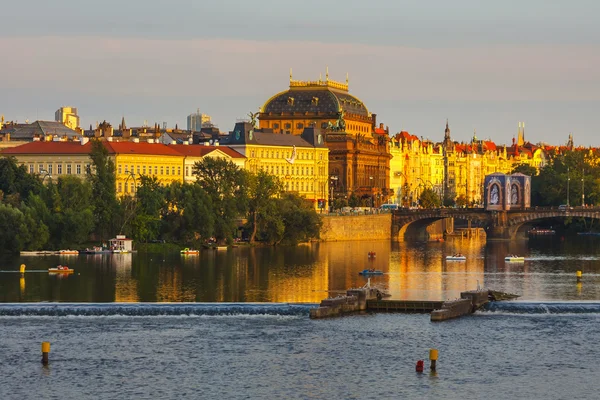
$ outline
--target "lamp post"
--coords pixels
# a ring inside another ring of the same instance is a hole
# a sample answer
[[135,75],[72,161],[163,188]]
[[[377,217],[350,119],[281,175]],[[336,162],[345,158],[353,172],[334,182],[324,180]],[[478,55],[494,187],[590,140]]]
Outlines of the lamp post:
[[330,197],[329,201],[330,207],[330,212],[333,212],[333,200],[334,194],[333,196],[334,190],[334,186],[338,179],[338,177],[337,175],[333,175],[331,176],[330,177]]
[[584,177],[585,171],[583,168],[582,172],[582,176],[581,180],[582,186],[582,207],[586,206],[585,205],[585,201],[584,186]]
[[568,208],[570,205],[569,199],[570,191],[570,181],[569,166],[567,169],[567,199],[566,204]]
[[135,172],[131,171],[125,170],[125,174],[127,174],[127,177],[125,183],[125,191],[127,191],[127,185],[130,178],[133,179],[134,183],[134,190],[131,192],[135,194],[135,190],[137,186],[136,187],[137,182],[136,181]]
[[52,178],[51,174],[46,170],[44,169],[42,169],[39,171],[42,176],[42,184],[43,184],[46,177],[47,177],[51,180]]

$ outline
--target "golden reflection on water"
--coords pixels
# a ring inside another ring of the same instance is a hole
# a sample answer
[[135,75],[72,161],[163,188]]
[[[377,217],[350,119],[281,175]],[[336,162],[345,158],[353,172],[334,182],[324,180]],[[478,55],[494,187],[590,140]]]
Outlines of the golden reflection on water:
[[[388,290],[394,299],[421,300],[445,300],[459,297],[461,291],[488,287],[524,295],[523,299],[600,299],[600,252],[596,242],[584,243],[579,239],[572,244],[556,241],[545,244],[525,241],[487,242],[460,238],[443,242],[417,243],[400,243],[385,241],[316,243],[294,247],[242,247],[221,251],[206,250],[194,257],[183,257],[178,254],[108,254],[74,257],[68,262],[77,272],[71,276],[53,277],[43,273],[27,273],[27,287],[21,274],[0,274],[0,299],[5,302],[18,301],[215,302],[267,302],[316,303],[325,298],[345,293],[347,289],[364,286],[368,279],[358,274],[364,269],[373,268],[383,271],[384,275],[371,277],[371,285]],[[46,269],[50,265],[56,265],[59,259],[54,257],[22,257],[11,260],[4,268],[18,271],[20,263],[27,263],[29,271]],[[527,261],[523,263],[506,263],[504,257],[508,254],[526,255]],[[466,254],[466,261],[447,261],[445,257],[457,253]],[[584,270],[583,284],[575,285],[575,270]],[[376,252],[376,258],[368,258],[368,252]]]

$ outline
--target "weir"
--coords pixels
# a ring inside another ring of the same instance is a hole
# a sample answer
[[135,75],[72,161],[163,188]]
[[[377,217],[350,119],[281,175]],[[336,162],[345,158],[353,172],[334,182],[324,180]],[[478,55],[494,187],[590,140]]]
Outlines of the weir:
[[490,300],[495,301],[517,298],[519,296],[492,290],[477,290],[462,292],[460,299],[445,301],[384,300],[385,293],[368,285],[359,289],[349,289],[346,295],[323,300],[318,308],[310,309],[310,318],[316,319],[340,316],[346,314],[363,311],[378,312],[431,313],[431,321],[442,321],[459,317],[473,313],[487,304]]

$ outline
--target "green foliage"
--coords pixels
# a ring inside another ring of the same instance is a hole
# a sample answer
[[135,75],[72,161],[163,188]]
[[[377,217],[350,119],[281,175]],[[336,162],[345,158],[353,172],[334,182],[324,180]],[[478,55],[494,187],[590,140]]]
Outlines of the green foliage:
[[353,208],[356,207],[360,206],[360,198],[353,193],[352,193],[349,198],[348,201],[348,206]]
[[456,207],[461,208],[465,207],[467,204],[467,200],[465,196],[466,195],[459,195],[455,202]]
[[162,216],[162,230],[165,239],[192,245],[199,243],[213,236],[216,217],[213,212],[212,199],[200,185],[196,183],[192,184],[182,184],[174,181],[166,190],[165,197],[166,201],[161,212]]
[[197,183],[204,189],[212,201],[212,209],[215,216],[214,227],[214,235],[218,242],[231,242],[237,230],[237,223],[241,216],[245,215],[248,209],[248,191],[246,190],[248,183],[248,173],[240,169],[234,164],[226,159],[209,157],[205,157],[201,161],[196,163],[194,167],[193,172],[197,179]]
[[293,193],[283,193],[278,209],[285,227],[281,242],[287,244],[295,244],[299,242],[303,242],[318,238],[322,224],[321,219],[312,206],[312,204],[305,199]]
[[273,209],[276,198],[283,190],[283,186],[278,178],[263,171],[259,171],[256,175],[252,174],[247,177],[248,189],[249,223],[251,227],[251,232],[249,242],[254,243],[258,230],[269,230],[272,225],[272,218],[269,211]]
[[141,176],[139,185],[136,191],[136,199],[126,198],[122,199],[122,209],[124,213],[124,227],[130,220],[130,228],[128,231],[133,239],[140,242],[145,242],[157,239],[159,235],[161,226],[161,211],[165,204],[165,188],[161,186],[156,177]]
[[26,224],[27,222],[23,213],[18,209],[8,204],[0,204],[0,249],[7,251],[18,251],[22,250],[25,244],[30,238],[30,234]]
[[96,140],[92,142],[92,149],[90,155],[92,162],[92,167],[87,172],[88,178],[92,186],[92,203],[94,210],[94,215],[95,231],[100,237],[103,240],[107,239],[115,233],[115,221],[118,214],[118,204],[116,196],[116,182],[115,167],[113,162],[109,157],[108,151],[102,142]]
[[11,202],[18,206],[21,200],[26,200],[30,194],[39,194],[42,188],[41,182],[33,175],[28,174],[25,166],[19,166],[14,158],[10,157],[0,157],[0,190],[4,195],[4,197],[13,196],[13,200]]
[[521,164],[514,166],[514,167],[511,172],[511,174],[520,173],[532,177],[537,175],[537,170],[535,167],[525,164]]
[[421,207],[426,208],[435,208],[440,207],[441,201],[439,196],[433,189],[429,188],[425,188],[421,193],[419,199],[419,203]]

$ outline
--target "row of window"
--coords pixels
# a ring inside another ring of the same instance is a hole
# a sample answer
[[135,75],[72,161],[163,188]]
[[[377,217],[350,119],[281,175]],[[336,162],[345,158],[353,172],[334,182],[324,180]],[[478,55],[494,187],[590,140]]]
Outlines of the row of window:
[[117,168],[118,175],[123,173],[128,174],[134,173],[137,175],[172,175],[181,176],[181,166],[170,166],[160,166],[132,165],[125,165],[119,164]]
[[[135,183],[132,181],[133,182],[129,182],[129,186],[127,182],[123,183],[122,182],[118,182],[117,187],[117,191],[118,193],[122,193],[124,189],[125,194],[126,193],[130,192],[131,193],[135,193]],[[129,187],[129,192],[128,190]]]
[[[56,174],[60,175],[65,174],[73,174],[81,175],[86,170],[82,168],[82,164],[78,163],[74,165],[70,163],[65,164],[59,163],[58,164],[52,163],[46,164],[40,163],[42,164],[38,164],[38,173],[48,173],[49,175]],[[29,164],[29,173],[34,175],[35,171],[35,164]],[[85,167],[87,168],[90,164],[86,162]]]
[[[292,152],[276,151],[268,151],[260,150],[260,158],[273,158],[277,159],[282,158],[292,158]],[[305,152],[306,151],[296,151],[296,158],[300,160],[313,160],[313,153],[309,151]],[[255,154],[259,154],[252,149],[250,154],[253,159]],[[319,159],[323,161],[323,153],[319,154]]]

